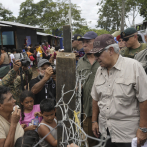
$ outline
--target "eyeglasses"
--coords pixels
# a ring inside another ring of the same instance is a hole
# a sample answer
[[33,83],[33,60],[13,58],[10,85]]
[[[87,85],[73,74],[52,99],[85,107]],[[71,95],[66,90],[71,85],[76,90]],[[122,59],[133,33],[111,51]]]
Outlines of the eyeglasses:
[[100,57],[101,54],[106,50],[108,49],[105,48],[103,49],[93,55],[96,57]]

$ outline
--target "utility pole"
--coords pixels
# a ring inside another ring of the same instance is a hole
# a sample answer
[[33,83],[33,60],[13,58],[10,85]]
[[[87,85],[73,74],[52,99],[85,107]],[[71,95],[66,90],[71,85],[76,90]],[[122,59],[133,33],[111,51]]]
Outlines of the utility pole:
[[121,19],[121,32],[124,31],[124,27],[125,17],[125,0],[122,0],[122,6]]

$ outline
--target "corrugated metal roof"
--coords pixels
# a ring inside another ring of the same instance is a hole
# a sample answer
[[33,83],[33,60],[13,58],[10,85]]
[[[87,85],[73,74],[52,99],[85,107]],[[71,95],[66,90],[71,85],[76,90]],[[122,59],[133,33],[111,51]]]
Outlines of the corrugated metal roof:
[[63,38],[61,37],[52,35],[52,34],[43,33],[41,32],[37,32],[37,35],[46,36],[51,36],[57,38]]
[[0,24],[0,27],[13,27],[10,25]]
[[0,21],[0,24],[3,24],[15,26],[28,28],[39,29],[43,29],[41,28],[32,26],[24,24],[14,22],[6,21]]
[[37,32],[37,35],[46,36],[54,36],[51,34],[43,33],[41,32]]

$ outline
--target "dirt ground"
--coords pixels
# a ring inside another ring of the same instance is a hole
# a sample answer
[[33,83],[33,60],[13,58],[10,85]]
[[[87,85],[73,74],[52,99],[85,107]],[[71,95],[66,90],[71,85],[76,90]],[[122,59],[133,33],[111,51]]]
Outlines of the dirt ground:
[[32,70],[33,74],[32,79],[36,78],[38,76],[38,72],[36,67],[34,66],[33,65]]

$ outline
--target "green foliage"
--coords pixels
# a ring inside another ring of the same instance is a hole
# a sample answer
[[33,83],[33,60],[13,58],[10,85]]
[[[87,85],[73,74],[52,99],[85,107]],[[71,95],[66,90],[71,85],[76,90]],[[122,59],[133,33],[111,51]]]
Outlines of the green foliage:
[[5,9],[1,3],[0,4],[0,20],[3,21],[15,21],[16,18],[12,15],[13,13],[9,10]]
[[140,7],[140,11],[139,11],[141,16],[144,17],[145,20],[147,20],[147,0],[138,0],[140,1],[139,5]]
[[26,0],[25,2],[21,3],[20,8],[19,17],[18,15],[17,21],[24,24],[31,25],[35,26],[36,25],[39,23],[39,19],[38,17],[40,10],[38,5],[33,3],[33,0]]
[[[37,25],[42,28],[44,28],[46,33],[52,33],[56,32],[56,35],[58,35],[56,29],[60,30],[58,33],[60,34],[63,28],[63,25],[65,25],[69,24],[69,17],[68,13],[69,9],[69,5],[64,1],[66,0],[59,0],[56,2],[55,2],[52,0],[41,0],[40,2],[36,3],[33,2],[33,0],[27,0],[20,5],[20,10],[19,15],[17,21],[21,23],[32,25],[34,26]],[[78,8],[77,5],[73,4],[71,4],[72,20],[72,27],[74,30],[78,30],[84,25],[82,25],[85,21],[85,19],[81,18],[81,14],[80,16],[81,10],[76,9]]]
[[[101,0],[98,4],[97,2],[97,6],[100,7],[98,11],[99,16],[98,23],[97,27],[100,27],[107,30],[107,31],[114,30],[118,30],[120,29],[121,21],[122,2],[122,0]],[[125,18],[129,18],[130,14],[133,18],[133,22],[130,22],[130,24],[131,26],[134,22],[139,10],[140,10],[140,14],[142,12],[142,15],[146,16],[147,19],[147,11],[145,11],[147,6],[147,5],[147,0],[130,0],[125,0]],[[141,9],[141,1],[142,1],[142,7],[142,11]],[[146,4],[146,5],[143,5],[144,4]]]
[[110,29],[114,29],[118,30],[120,25],[121,16],[120,13],[121,15],[120,0],[101,0],[101,2],[100,3],[96,3],[98,4],[96,5],[100,7],[98,12],[99,16],[98,23],[97,27],[100,27],[108,31],[112,30]]
[[[110,34],[112,33],[108,31],[103,29],[93,29],[89,28],[86,26],[82,27],[81,28],[81,29],[74,31],[73,35],[74,34],[79,34],[83,35],[87,32],[89,31],[93,31],[98,34],[98,36],[102,35],[103,34]],[[113,29],[113,31],[114,31],[114,30]]]

